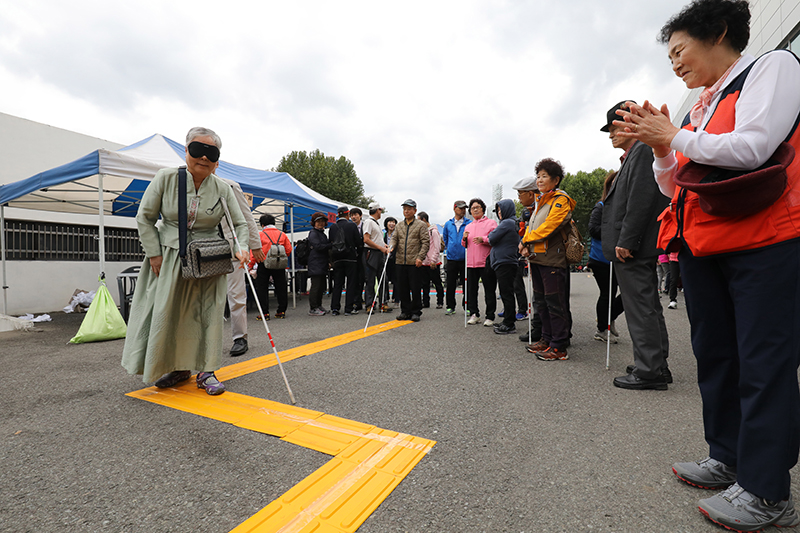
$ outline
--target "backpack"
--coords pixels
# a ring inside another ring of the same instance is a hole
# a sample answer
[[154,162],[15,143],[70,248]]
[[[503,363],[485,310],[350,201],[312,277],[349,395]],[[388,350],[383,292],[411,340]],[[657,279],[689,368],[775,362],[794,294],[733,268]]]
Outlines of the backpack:
[[[269,270],[284,269],[288,266],[288,258],[284,246],[274,243],[265,230],[263,234],[265,234],[272,245],[266,255],[266,258],[263,263],[264,267]],[[280,242],[280,236],[278,240]]]
[[332,246],[330,254],[333,259],[340,259],[346,256],[348,251],[348,248],[345,240],[344,229],[337,224],[337,231],[334,237],[331,241]]
[[311,248],[309,242],[307,238],[296,241],[294,251],[296,261],[298,264],[307,265],[310,255]]

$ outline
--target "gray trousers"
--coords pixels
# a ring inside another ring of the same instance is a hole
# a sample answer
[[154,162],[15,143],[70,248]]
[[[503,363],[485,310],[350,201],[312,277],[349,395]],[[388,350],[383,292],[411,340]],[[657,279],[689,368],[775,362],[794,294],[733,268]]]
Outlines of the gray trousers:
[[231,330],[233,340],[247,336],[247,311],[246,307],[247,299],[246,286],[247,282],[244,276],[249,275],[246,270],[239,268],[240,265],[238,260],[233,260],[234,271],[227,275],[227,299],[230,310],[231,322]]
[[659,376],[662,367],[666,367],[669,350],[668,334],[657,290],[656,262],[654,257],[628,259],[623,263],[615,261],[613,265],[622,297],[626,320],[632,342],[635,367],[633,374],[642,379],[654,379]]

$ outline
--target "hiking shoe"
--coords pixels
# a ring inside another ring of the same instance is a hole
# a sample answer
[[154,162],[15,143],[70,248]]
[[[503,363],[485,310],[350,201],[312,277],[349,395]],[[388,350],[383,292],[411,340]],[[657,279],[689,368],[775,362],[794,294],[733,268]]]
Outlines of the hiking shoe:
[[609,342],[609,334],[610,336],[610,342],[614,344],[618,343],[618,341],[614,335],[609,333],[609,331],[597,331],[594,335],[593,339],[603,342]]
[[396,317],[396,320],[401,321],[405,320],[409,320],[411,319],[411,315],[410,315],[402,313]]
[[421,318],[419,314],[412,314],[410,318],[411,321],[415,322],[419,322]]
[[285,312],[278,312],[275,314],[275,318],[278,319],[285,319],[286,317],[286,316]]
[[544,361],[567,360],[568,356],[566,350],[559,350],[555,348],[549,347],[542,351],[537,351],[534,355],[539,359]]
[[726,490],[712,497],[700,500],[699,511],[712,521],[729,529],[741,532],[760,531],[767,526],[774,525],[778,527],[794,527],[800,524],[800,519],[794,507],[791,493],[787,500],[772,503],[760,498],[741,487],[738,483],[734,483]]
[[219,382],[213,372],[202,372],[197,374],[196,382],[198,388],[205,389],[209,395],[219,395],[226,391],[223,383]]
[[475,325],[479,323],[480,321],[480,317],[476,314],[474,314],[470,316],[470,318],[467,323],[469,325]]
[[169,388],[189,379],[191,376],[191,371],[187,370],[181,371],[174,371],[169,373],[165,375],[160,378],[155,383],[156,388]]
[[517,313],[515,317],[517,321],[519,321],[527,319],[528,317],[527,313]]
[[674,474],[681,480],[691,485],[705,489],[716,489],[729,487],[736,482],[736,469],[709,457],[700,461],[680,463],[674,463],[672,469]]
[[669,309],[676,309],[677,307],[677,301],[675,300],[671,300],[668,306]]
[[615,337],[619,337],[619,334],[616,329],[614,320],[611,321],[610,328],[609,327],[611,334]]
[[382,313],[386,313],[393,312],[394,308],[388,304],[387,303],[383,303],[385,304],[382,304],[380,309]]
[[455,309],[453,308],[447,308],[445,312],[445,315],[451,315],[455,314]]
[[526,345],[526,350],[530,353],[534,354],[538,352],[541,352],[549,348],[549,343],[541,339],[533,344]]
[[248,351],[248,346],[247,339],[243,337],[234,340],[233,346],[230,351],[230,355],[234,357],[242,355]]
[[324,316],[326,313],[321,309],[320,308],[316,308],[309,311],[308,314],[311,316]]
[[494,333],[500,335],[515,334],[517,329],[513,326],[510,327],[502,323],[494,326]]
[[486,327],[492,327],[495,325],[493,320],[488,318],[483,322],[483,326]]

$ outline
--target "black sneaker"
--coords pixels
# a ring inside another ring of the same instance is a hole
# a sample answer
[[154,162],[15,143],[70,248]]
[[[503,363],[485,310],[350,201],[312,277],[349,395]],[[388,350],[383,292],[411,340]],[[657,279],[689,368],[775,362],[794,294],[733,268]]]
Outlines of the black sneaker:
[[340,311],[337,309],[334,309],[330,311],[333,316],[338,316],[340,315]]
[[415,322],[419,322],[421,317],[417,314],[412,314],[410,318],[411,321]]
[[403,320],[410,320],[411,318],[411,316],[407,314],[402,313],[396,317],[396,320],[402,321]]
[[516,328],[513,326],[510,327],[502,323],[494,326],[494,333],[499,335],[516,334]]

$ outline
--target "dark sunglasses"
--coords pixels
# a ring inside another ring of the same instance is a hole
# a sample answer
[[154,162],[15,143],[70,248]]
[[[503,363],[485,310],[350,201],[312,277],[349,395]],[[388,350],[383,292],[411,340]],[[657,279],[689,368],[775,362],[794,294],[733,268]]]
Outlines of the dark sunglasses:
[[217,162],[220,157],[220,150],[216,146],[202,143],[201,142],[193,141],[187,146],[189,155],[195,158],[202,158],[204,155],[210,162]]

